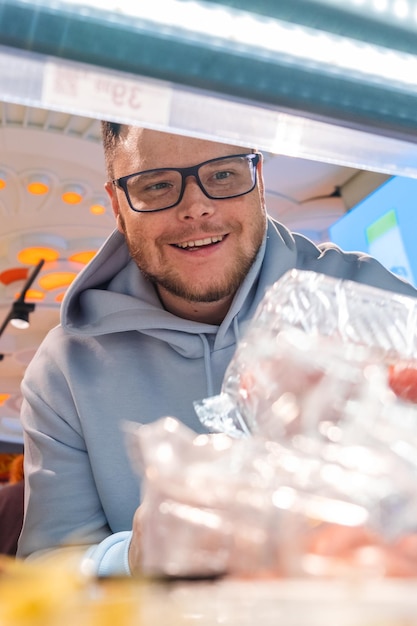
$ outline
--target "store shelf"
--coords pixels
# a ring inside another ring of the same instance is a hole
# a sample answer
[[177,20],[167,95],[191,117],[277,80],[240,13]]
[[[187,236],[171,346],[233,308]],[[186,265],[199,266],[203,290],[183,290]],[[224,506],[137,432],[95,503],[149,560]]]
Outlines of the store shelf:
[[[61,2],[9,0],[0,0],[0,88],[4,100],[149,126],[247,145],[255,145],[265,150],[394,174],[417,176],[417,87],[413,82],[387,81],[372,75],[338,69],[331,63],[319,63],[288,52],[280,52],[242,43],[237,39],[216,37],[113,11]],[[229,4],[230,10],[251,8],[251,15],[262,22],[268,15],[277,20],[276,25],[293,30],[295,37],[302,26],[313,41],[326,33],[335,39],[348,36],[367,52],[371,41],[380,47],[384,41],[392,53],[404,55],[404,62],[412,63],[417,52],[416,36],[412,31],[356,15],[315,0],[287,0],[277,3],[266,0],[256,3],[230,1],[199,3],[207,10],[219,11]],[[368,42],[363,42],[366,28],[370,34]],[[182,0],[182,5],[197,4]]]

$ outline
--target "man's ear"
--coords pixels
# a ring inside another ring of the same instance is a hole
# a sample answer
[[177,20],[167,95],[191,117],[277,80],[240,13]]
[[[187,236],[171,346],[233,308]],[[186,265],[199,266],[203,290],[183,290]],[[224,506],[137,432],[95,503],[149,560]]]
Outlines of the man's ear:
[[110,199],[111,204],[114,216],[115,216],[117,229],[122,233],[124,232],[121,226],[120,219],[120,207],[116,191],[115,186],[112,182],[109,181],[105,183],[104,187]]

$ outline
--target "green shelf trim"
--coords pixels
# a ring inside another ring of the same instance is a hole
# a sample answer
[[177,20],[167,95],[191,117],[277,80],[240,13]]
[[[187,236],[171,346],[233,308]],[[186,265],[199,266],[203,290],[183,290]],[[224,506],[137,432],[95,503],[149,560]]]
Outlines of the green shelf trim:
[[[22,50],[167,81],[193,89],[201,89],[233,99],[242,99],[283,111],[294,112],[304,116],[413,142],[417,141],[417,92],[400,90],[382,83],[364,83],[351,77],[341,75],[314,65],[302,66],[292,58],[253,51],[241,45],[190,35],[179,30],[172,32],[168,29],[137,19],[94,9],[76,10],[66,5],[0,0],[0,44]],[[266,2],[251,2],[252,10],[269,11],[271,15],[301,20],[303,2]],[[246,2],[235,2],[221,3],[245,8]],[[294,13],[288,15],[291,5]]]

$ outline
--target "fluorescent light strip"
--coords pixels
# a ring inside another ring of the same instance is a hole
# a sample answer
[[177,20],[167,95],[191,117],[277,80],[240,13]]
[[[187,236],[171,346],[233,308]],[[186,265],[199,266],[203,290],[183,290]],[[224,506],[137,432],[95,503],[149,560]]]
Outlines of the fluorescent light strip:
[[[114,13],[114,20],[120,14],[156,23],[158,28],[165,27],[171,32],[186,33],[193,38],[210,37],[214,43],[225,46],[230,49],[232,45],[242,46],[242,53],[251,54],[255,57],[263,53],[283,55],[290,64],[296,60],[306,66],[318,66],[334,74],[345,75],[349,73],[357,79],[380,83],[388,81],[396,87],[416,91],[417,56],[358,41],[311,28],[298,26],[271,18],[259,17],[249,12],[196,2],[179,0],[159,0],[148,2],[133,3],[128,0],[115,3],[114,0],[89,0],[88,6]],[[86,6],[85,0],[72,0],[70,4]],[[397,13],[405,10],[402,4],[402,9],[396,0]],[[379,7],[383,6],[379,0]]]
[[[378,21],[383,21],[392,25],[392,20],[397,20],[397,22],[409,29],[416,30],[417,14],[417,4],[416,0],[349,0],[345,0],[343,10],[355,13],[363,17],[377,17]],[[328,5],[340,8],[341,3],[340,0],[314,0],[316,3]]]

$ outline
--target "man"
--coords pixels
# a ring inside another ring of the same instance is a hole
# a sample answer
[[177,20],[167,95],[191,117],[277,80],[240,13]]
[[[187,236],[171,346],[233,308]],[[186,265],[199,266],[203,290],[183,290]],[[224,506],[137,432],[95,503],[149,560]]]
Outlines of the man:
[[26,516],[19,548],[20,557],[66,545],[78,545],[100,575],[128,574],[140,570],[140,485],[127,456],[123,425],[125,421],[147,423],[170,414],[196,431],[201,430],[192,402],[219,393],[224,373],[238,342],[266,290],[290,268],[312,270],[415,296],[414,288],[394,276],[371,257],[345,253],[333,246],[319,248],[302,236],[294,234],[267,217],[263,190],[262,156],[249,149],[133,127],[103,124],[103,137],[109,180],[106,184],[118,227],[95,257],[69,288],[62,307],[61,325],[50,332],[26,372],[22,387],[24,396],[22,419],[25,431],[26,481]]

